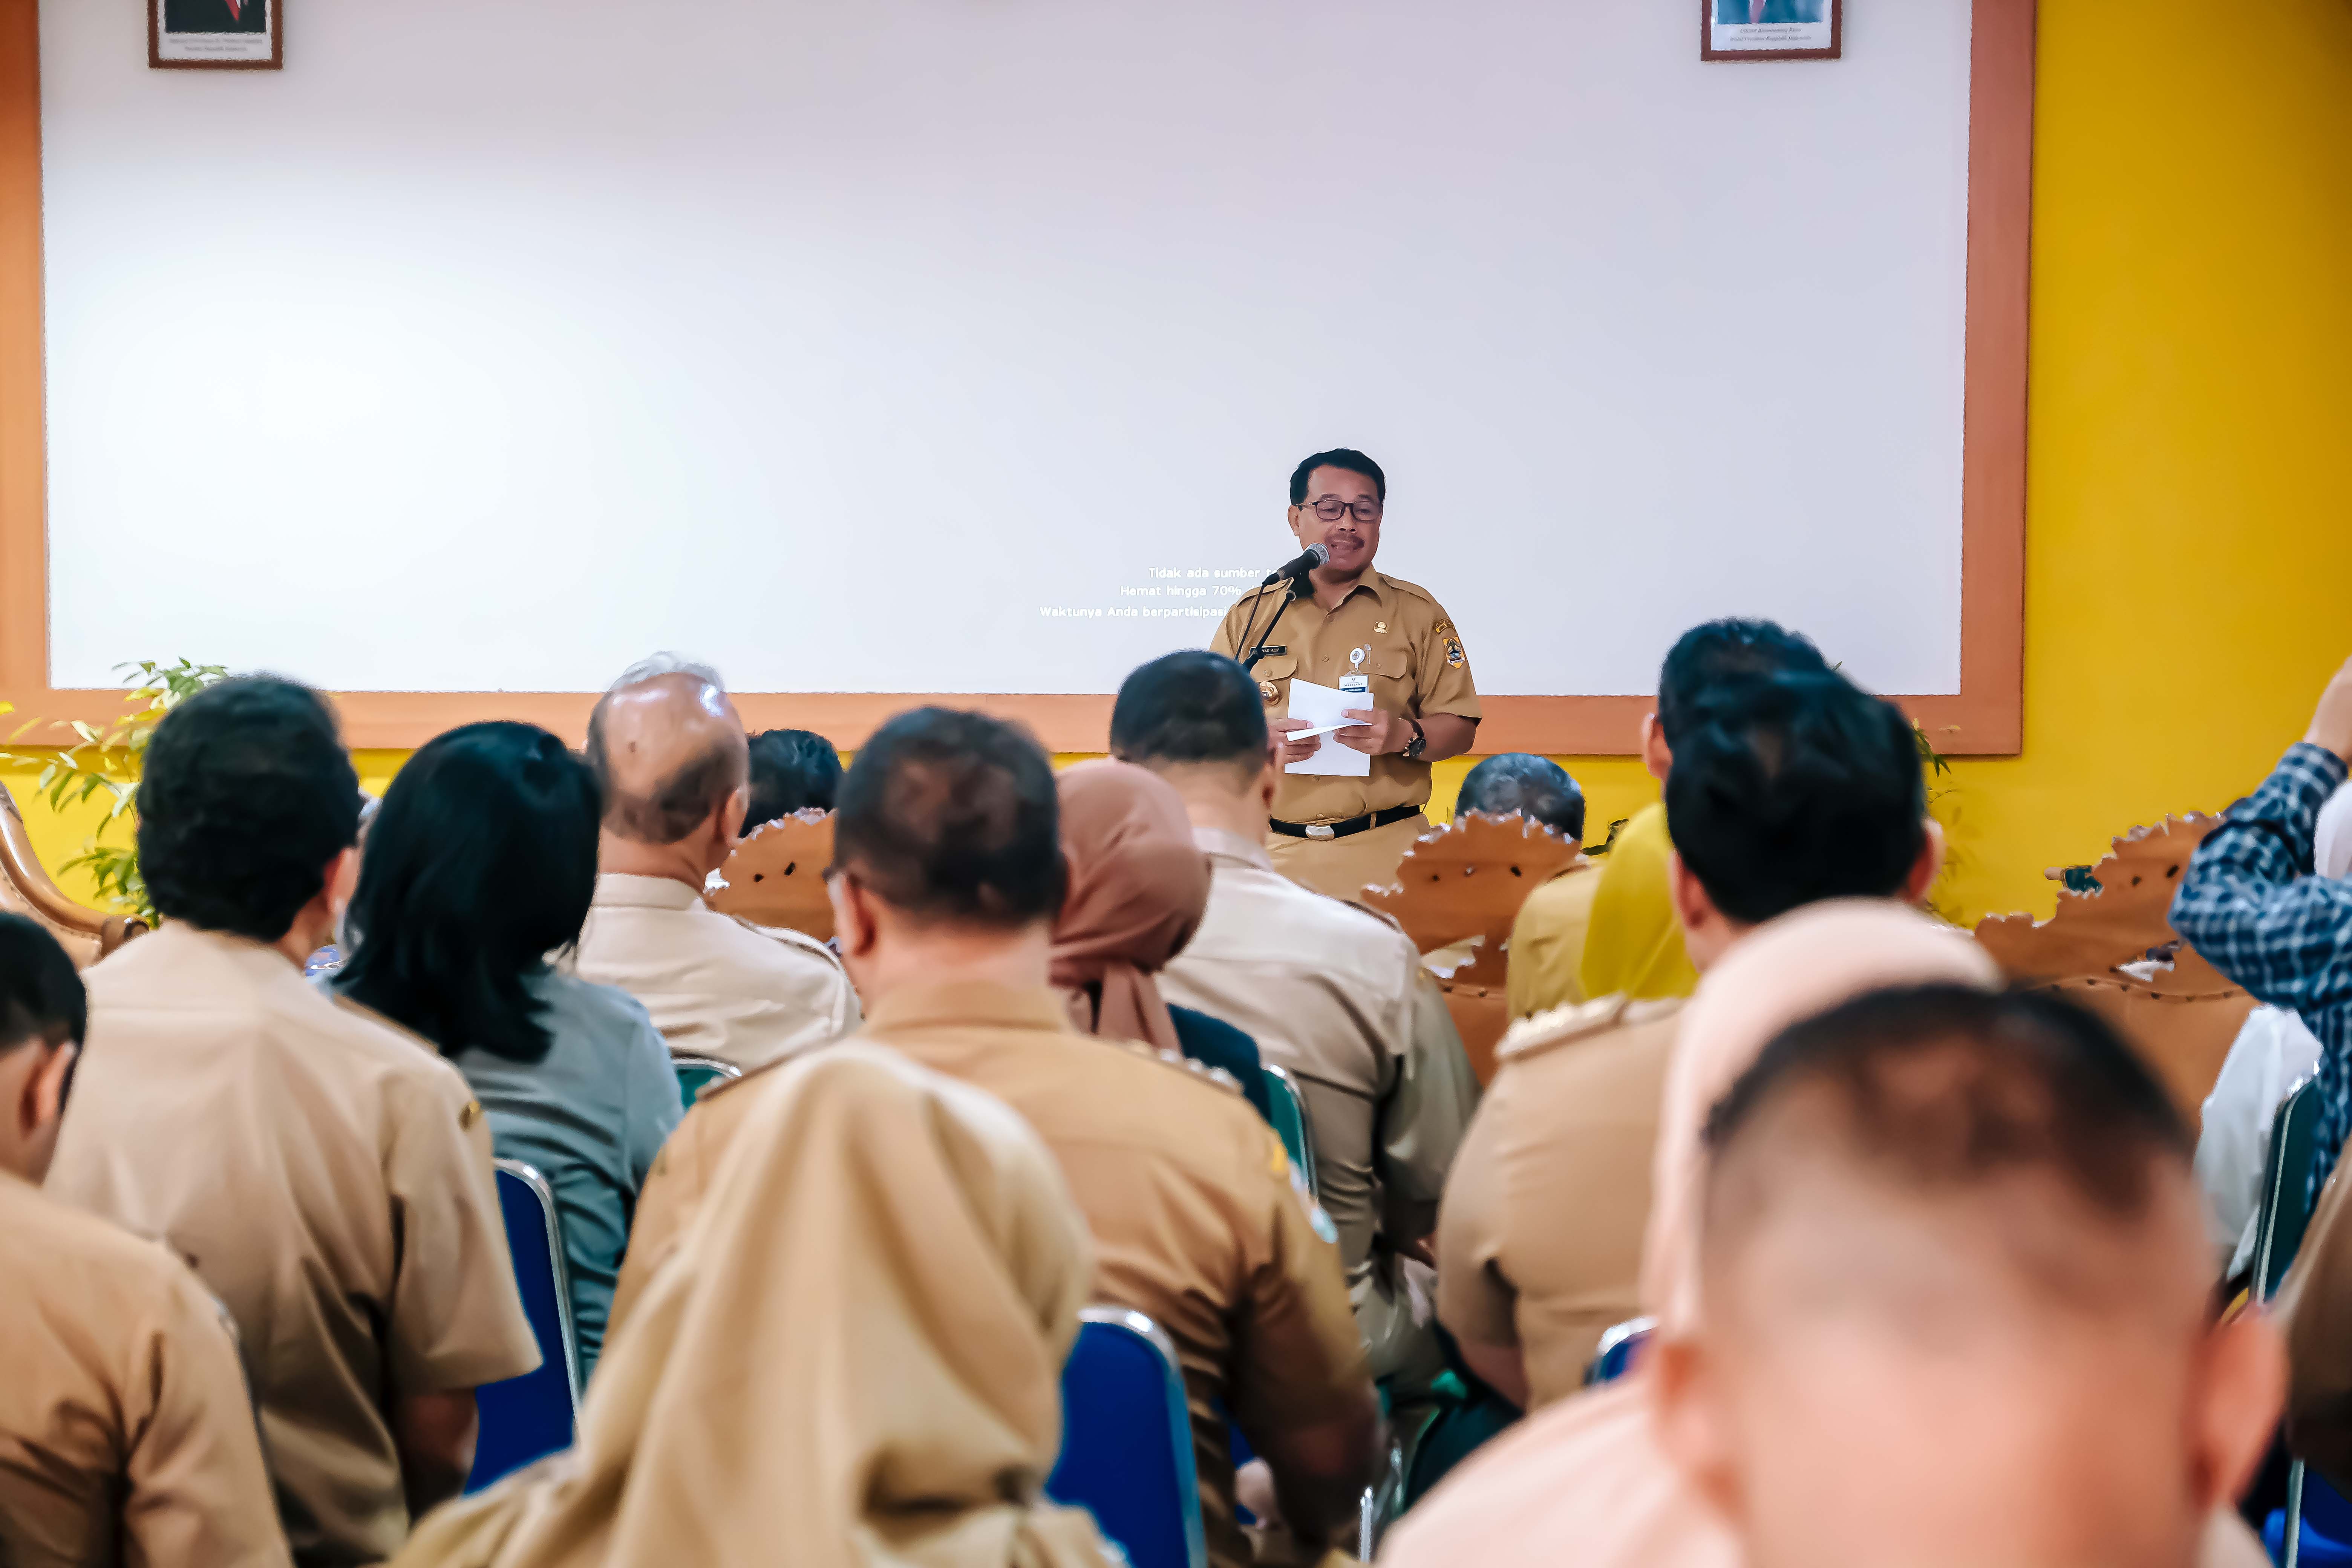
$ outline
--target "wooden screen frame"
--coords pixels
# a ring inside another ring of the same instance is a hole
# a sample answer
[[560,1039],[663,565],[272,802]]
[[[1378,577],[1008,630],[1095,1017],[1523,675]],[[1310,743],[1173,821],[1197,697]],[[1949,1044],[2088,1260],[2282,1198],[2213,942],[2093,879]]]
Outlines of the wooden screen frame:
[[[1943,752],[2008,755],[2021,749],[2027,395],[2035,0],[1974,0],[1969,147],[1964,439],[1961,676],[1958,694],[1899,698]],[[106,723],[122,714],[120,691],[52,689],[48,679],[37,0],[0,0],[0,695],[24,714],[64,721]],[[1103,749],[1111,700],[1108,695],[741,694],[737,701],[751,725],[811,727],[852,748],[891,714],[927,701],[980,708],[1026,722],[1050,749],[1071,752]],[[583,734],[594,693],[358,692],[337,695],[350,742],[361,747],[410,748],[460,722],[493,718],[530,720],[576,741]],[[1476,750],[1574,754],[1632,753],[1652,699],[1644,695],[1489,697]]]

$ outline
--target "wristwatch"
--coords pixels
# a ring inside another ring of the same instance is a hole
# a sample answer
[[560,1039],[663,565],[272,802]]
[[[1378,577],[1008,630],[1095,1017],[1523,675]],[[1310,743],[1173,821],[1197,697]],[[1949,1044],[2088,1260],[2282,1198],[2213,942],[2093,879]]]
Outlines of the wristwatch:
[[1426,737],[1424,730],[1418,721],[1407,717],[1405,721],[1412,726],[1414,732],[1413,737],[1402,750],[1402,755],[1408,760],[1419,760],[1426,750]]

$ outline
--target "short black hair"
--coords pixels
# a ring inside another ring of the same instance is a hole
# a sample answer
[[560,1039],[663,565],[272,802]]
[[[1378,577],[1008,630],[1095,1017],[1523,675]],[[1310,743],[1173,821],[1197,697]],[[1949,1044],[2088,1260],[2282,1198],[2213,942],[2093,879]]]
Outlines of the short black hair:
[[750,804],[745,816],[745,831],[809,807],[830,812],[835,806],[844,770],[837,749],[825,737],[805,730],[771,730],[752,735],[749,742]]
[[834,869],[850,872],[889,905],[920,918],[1014,929],[1059,915],[1067,875],[1060,847],[1058,795],[1049,760],[1034,740],[1015,725],[982,714],[928,706],[893,718],[859,748],[842,785],[836,808]]
[[1336,448],[1311,455],[1299,463],[1290,478],[1289,500],[1294,507],[1307,501],[1307,490],[1312,474],[1317,468],[1328,467],[1356,473],[1371,479],[1375,486],[1377,499],[1385,503],[1385,476],[1380,466],[1365,453],[1350,448]]
[[0,1055],[37,1039],[50,1044],[80,1043],[87,1032],[87,1004],[85,987],[70,958],[53,934],[32,918],[11,912],[0,912]]
[[1547,757],[1530,753],[1504,753],[1486,758],[1472,768],[1461,784],[1455,805],[1456,813],[1475,812],[1499,816],[1519,813],[1558,832],[1569,840],[1581,842],[1587,807],[1580,785],[1563,768]]
[[[1705,1134],[1714,1173],[1769,1119],[1771,1110],[1810,1089],[1830,1112],[1826,1129],[1810,1117],[1802,1131],[1809,1144],[1830,1135],[1879,1177],[1918,1191],[1964,1189],[2013,1170],[2042,1170],[2055,1175],[2097,1211],[2128,1221],[2146,1210],[2151,1171],[2168,1164],[2187,1172],[2196,1146],[2183,1116],[2144,1062],[2107,1023],[2080,1005],[2046,994],[1995,992],[1939,983],[1872,992],[1790,1026],[1770,1041],[1710,1113]],[[1708,1210],[1765,1202],[1750,1175],[1710,1183]]]
[[1676,747],[1689,710],[1715,687],[1728,681],[1788,673],[1821,673],[1831,668],[1812,641],[1766,619],[1727,618],[1705,623],[1684,633],[1668,653],[1661,668],[1655,713],[1659,727],[1670,750]]
[[166,918],[268,942],[282,939],[302,908],[320,893],[330,862],[356,841],[362,796],[355,772],[327,700],[307,687],[272,675],[229,679],[187,698],[163,718],[146,750],[137,798],[140,868],[155,909]]
[[334,982],[338,989],[432,1041],[450,1057],[476,1046],[517,1061],[538,1061],[552,1043],[527,981],[547,970],[546,956],[575,943],[590,908],[596,879],[601,797],[593,773],[554,734],[524,722],[493,721],[463,726],[428,742],[395,775],[373,826],[345,930],[352,948]]
[[1234,659],[1205,650],[1187,650],[1163,656],[1139,668],[1125,679],[1116,699],[1110,724],[1109,749],[1114,757],[1139,764],[1227,763],[1255,773],[1266,761],[1269,732],[1260,688]]
[[1664,790],[1668,831],[1675,849],[1718,910],[1734,921],[1754,925],[1808,903],[1838,897],[1888,897],[1899,892],[1925,847],[1925,788],[1913,727],[1895,706],[1862,691],[1839,674],[1824,672],[1754,679],[1720,688],[1691,710]]

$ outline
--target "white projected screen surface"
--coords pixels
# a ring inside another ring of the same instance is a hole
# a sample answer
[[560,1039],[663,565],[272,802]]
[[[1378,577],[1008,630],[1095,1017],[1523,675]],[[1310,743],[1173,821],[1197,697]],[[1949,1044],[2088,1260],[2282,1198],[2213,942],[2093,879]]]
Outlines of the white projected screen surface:
[[709,0],[670,8],[614,0],[301,0],[280,74],[151,71],[137,4],[42,0],[51,680],[100,687],[123,659],[178,657],[286,671],[337,690],[592,690],[652,647],[691,650],[747,691],[1108,692],[1143,658],[1204,641],[1238,590],[1296,552],[1282,518],[1290,466],[1319,447],[1360,446],[1389,469],[1382,566],[1444,601],[1487,694],[1641,693],[1675,632],[1711,615],[1767,614],[1805,629],[1870,686],[1919,695],[1958,690],[1969,0],[1855,0],[1839,62],[1703,64],[1685,0]]

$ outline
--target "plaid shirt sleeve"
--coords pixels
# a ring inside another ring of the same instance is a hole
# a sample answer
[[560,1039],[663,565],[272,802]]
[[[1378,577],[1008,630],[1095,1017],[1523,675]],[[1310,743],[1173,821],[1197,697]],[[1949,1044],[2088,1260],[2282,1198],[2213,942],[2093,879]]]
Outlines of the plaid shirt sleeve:
[[2205,839],[2193,858],[2171,909],[2171,923],[2215,968],[2263,1002],[2312,1016],[2352,1005],[2352,882],[2313,876],[2314,835],[2318,810],[2347,777],[2347,763],[2322,746],[2298,742],[2252,797],[2231,809],[2224,824]]

